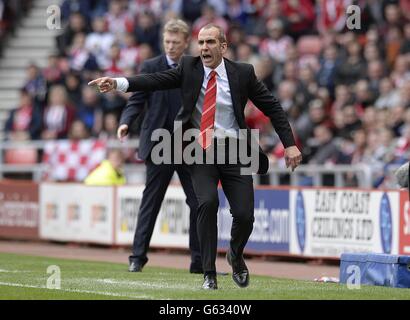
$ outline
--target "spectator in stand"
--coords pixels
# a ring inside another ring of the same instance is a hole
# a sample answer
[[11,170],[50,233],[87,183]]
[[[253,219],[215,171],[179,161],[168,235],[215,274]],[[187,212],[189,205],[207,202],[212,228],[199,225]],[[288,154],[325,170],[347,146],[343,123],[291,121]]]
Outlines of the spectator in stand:
[[289,23],[288,29],[288,33],[295,41],[301,36],[312,32],[315,19],[315,10],[313,2],[310,0],[286,0],[282,2],[282,11],[284,15],[287,19]]
[[375,60],[371,61],[367,60],[368,62],[367,73],[367,77],[369,81],[369,90],[371,91],[375,98],[379,95],[379,89],[380,83],[385,74],[385,68],[383,63],[379,60]]
[[403,29],[404,31],[404,37],[403,42],[400,48],[400,54],[407,54],[407,56],[410,52],[410,23],[406,23]]
[[123,185],[127,182],[123,172],[124,157],[120,149],[113,149],[108,151],[107,159],[103,161],[100,165],[89,174],[83,182],[87,185],[96,185],[100,186],[117,185]]
[[153,57],[154,56],[154,52],[150,45],[146,44],[140,44],[138,50],[139,48],[139,64],[138,69],[144,61]]
[[83,86],[82,91],[82,100],[81,104],[77,106],[76,114],[76,118],[83,122],[88,131],[93,135],[96,136],[100,133],[102,129],[103,113],[101,107],[100,98],[95,89],[88,86]]
[[392,66],[395,62],[400,53],[400,51],[403,41],[401,27],[393,27],[388,29],[388,31],[386,36],[384,40],[385,41],[386,61],[387,65]]
[[296,90],[297,88],[295,83],[291,81],[287,80],[282,82],[281,82],[278,89],[278,98],[281,102],[282,108],[286,111],[288,112],[292,107],[295,107],[296,103]]
[[380,33],[382,37],[385,37],[388,33],[390,28],[394,28],[397,27],[401,28],[404,24],[406,20],[404,18],[402,14],[402,12],[399,5],[396,1],[385,1],[384,4],[385,4],[384,9],[384,17],[385,21],[384,25],[380,28]]
[[382,59],[382,56],[381,51],[378,46],[377,43],[373,42],[369,41],[369,39],[364,48],[364,57],[367,63],[370,63],[374,61],[378,61]]
[[138,40],[139,44],[148,44],[153,51],[154,56],[160,52],[160,24],[156,21],[154,16],[152,12],[146,11],[148,12],[143,12],[138,15],[136,25],[134,31],[135,35]]
[[394,67],[390,75],[390,77],[392,80],[396,88],[399,88],[403,86],[405,82],[406,82],[410,81],[410,77],[409,60],[406,55],[399,55],[396,60],[394,64]]
[[201,9],[207,2],[207,0],[177,0],[176,7],[176,11],[181,13],[182,18],[186,21],[192,24],[196,20],[201,16]]
[[375,152],[375,154],[378,158],[382,159],[384,163],[388,164],[392,162],[394,159],[394,154],[396,142],[395,140],[394,133],[389,129],[385,127],[382,127],[377,129],[379,146]]
[[53,54],[54,55],[49,55],[48,59],[48,63],[46,67],[44,68],[42,72],[43,76],[46,81],[48,87],[52,84],[58,83],[62,83],[63,77],[62,70],[60,69],[59,62],[59,58],[57,55]]
[[403,130],[405,126],[405,110],[404,106],[400,105],[396,105],[389,109],[388,118],[388,126],[394,133],[396,137],[400,137],[400,136],[404,135]]
[[350,132],[353,139],[354,146],[354,150],[351,157],[351,164],[355,164],[362,163],[365,156],[365,152],[367,147],[368,147],[367,142],[367,135],[365,130],[361,127],[358,127]]
[[368,106],[364,111],[364,113],[361,119],[362,121],[362,126],[366,132],[370,132],[377,131],[377,129],[379,129],[377,121],[377,109],[373,106]]
[[225,33],[228,33],[228,24],[226,20],[221,16],[218,16],[215,9],[212,5],[206,4],[204,4],[201,9],[201,16],[194,21],[192,28],[192,39],[196,39],[201,28],[208,24],[213,23],[219,26],[223,29]]
[[246,28],[248,22],[249,14],[249,7],[248,7],[246,2],[241,0],[227,0],[226,3],[227,7],[226,8],[226,16],[228,20],[231,24],[236,24],[240,25],[245,28]]
[[301,112],[307,110],[307,105],[317,96],[318,86],[315,77],[315,72],[312,66],[307,64],[301,66],[299,72],[299,77],[300,79],[298,89],[298,105],[302,108]]
[[324,34],[329,30],[340,32],[345,28],[346,22],[346,17],[347,7],[350,3],[350,1],[342,0],[331,0],[333,1],[325,0],[317,0],[318,16],[316,21],[318,30],[320,34]]
[[109,52],[111,47],[115,41],[115,36],[111,33],[107,31],[106,21],[105,21],[104,17],[95,17],[92,21],[92,32],[87,35],[85,43],[85,48],[96,57],[97,61],[100,66],[105,66],[107,63]]
[[238,44],[236,51],[236,59],[237,61],[251,64],[254,66],[257,64],[260,59],[257,54],[255,54],[253,49],[251,45],[245,42],[241,42],[243,43]]
[[122,109],[123,109],[125,105],[127,100],[126,97],[130,95],[125,95],[122,93],[114,92],[110,92],[107,94],[102,95],[102,99],[101,103],[104,113],[109,112],[111,112],[120,113]]
[[133,33],[126,33],[124,36],[124,41],[122,47],[121,45],[120,59],[119,64],[125,69],[130,68],[134,69],[134,74],[140,62],[139,50],[135,36]]
[[38,139],[41,131],[41,112],[37,106],[35,105],[31,96],[27,90],[23,89],[20,92],[20,101],[18,107],[10,112],[9,116],[5,124],[4,133],[5,131],[5,140],[17,141],[30,140]]
[[41,135],[41,139],[63,139],[67,138],[68,131],[74,119],[75,111],[68,103],[67,98],[67,94],[66,90],[63,86],[59,85],[55,85],[50,88],[48,99],[48,103],[44,111],[43,118],[43,127]]
[[81,103],[81,76],[78,72],[71,71],[65,75],[64,85],[67,91],[68,103],[76,107]]
[[346,85],[337,85],[335,91],[335,98],[331,106],[331,112],[332,114],[336,112],[337,111],[342,110],[344,106],[350,103],[353,103],[354,100],[351,92],[348,86]]
[[334,44],[324,48],[323,56],[320,60],[320,65],[319,70],[317,74],[317,80],[319,85],[326,87],[329,91],[334,92],[335,84],[335,75],[338,62],[337,52],[337,48]]
[[394,160],[391,162],[397,164],[402,164],[409,160],[410,154],[410,125],[406,124],[403,129],[402,134],[403,135],[398,138],[397,138],[395,147],[394,152]]
[[175,5],[172,4],[176,1],[151,0],[130,0],[128,9],[134,17],[139,15],[140,13],[149,11],[154,14],[156,20],[161,19],[161,17],[165,15],[167,11],[171,10],[175,11]]
[[280,63],[284,63],[287,57],[286,53],[288,48],[293,44],[292,38],[287,35],[283,33],[284,29],[283,22],[278,19],[274,19],[267,22],[268,37],[263,40],[260,45],[260,51],[262,55],[267,55],[276,62]]
[[268,57],[261,57],[257,60],[255,59],[254,65],[256,77],[261,80],[266,86],[268,90],[272,92],[274,89],[274,81],[273,77],[274,73],[274,69],[272,60]]
[[88,139],[91,137],[90,133],[84,122],[78,119],[77,119],[72,122],[68,134],[68,139],[69,139],[73,141],[80,141]]
[[327,113],[326,112],[323,101],[319,99],[314,99],[309,104],[309,108],[307,112],[303,112],[297,120],[294,125],[294,129],[298,137],[300,137],[301,143],[303,145],[307,144],[308,139],[312,138],[314,130],[314,128],[320,125],[324,125],[330,128],[332,124]]
[[409,109],[410,107],[410,80],[405,82],[404,82],[403,86],[399,89],[399,94],[400,100],[399,104],[403,106],[407,109]]
[[128,32],[132,32],[134,28],[134,20],[133,16],[129,13],[127,9],[128,5],[128,1],[116,0],[111,0],[109,4],[109,10],[105,16],[106,21],[107,23],[108,31],[115,36],[117,41],[121,41],[124,34]]
[[121,59],[121,50],[120,46],[116,43],[114,43],[111,48],[110,51],[108,63],[104,66],[104,73],[108,75],[113,77],[118,76],[124,74],[124,71],[126,67],[126,64]]
[[354,86],[355,101],[357,106],[358,110],[363,110],[367,108],[369,106],[374,104],[375,100],[375,99],[374,95],[370,89],[368,80],[362,79],[357,82]]
[[96,57],[90,52],[86,49],[85,44],[85,33],[79,33],[75,35],[72,46],[70,49],[68,54],[70,67],[72,70],[84,72],[85,69],[89,71],[99,69],[99,65],[98,65]]
[[87,33],[87,26],[86,21],[84,17],[81,13],[75,12],[77,13],[72,13],[69,17],[69,22],[68,26],[64,28],[64,32],[60,35],[56,37],[57,45],[60,55],[67,55],[68,51],[72,44],[76,34],[83,33]]
[[400,99],[399,95],[398,90],[395,90],[393,83],[389,77],[385,77],[380,81],[379,88],[379,95],[376,101],[375,102],[375,107],[379,109],[387,108],[388,109],[392,108],[393,106],[398,104]]
[[335,74],[335,84],[346,84],[348,85],[356,83],[366,72],[366,64],[362,57],[361,52],[361,45],[356,41],[352,41],[347,44],[347,54],[346,58],[342,60],[340,64],[337,66]]
[[337,151],[337,147],[333,139],[333,134],[331,129],[325,125],[321,124],[314,128],[313,137],[307,142],[307,146],[310,148],[311,152],[308,162],[310,164],[318,164],[323,165],[327,163],[334,163],[334,157]]
[[362,121],[361,121],[354,105],[347,105],[342,108],[343,118],[343,126],[339,132],[339,135],[344,138],[347,139],[351,138],[351,134],[356,130],[357,130],[362,127]]
[[88,0],[64,0],[64,1],[61,6],[61,17],[63,21],[63,22],[67,21],[72,14],[77,12],[79,13],[86,18],[87,21],[89,21],[91,17],[92,9],[92,1]]
[[116,113],[111,112],[104,114],[103,121],[103,127],[101,131],[98,136],[99,139],[103,139],[110,140],[108,139],[115,140],[117,139],[117,129],[119,125],[118,117]]
[[43,76],[42,76],[40,68],[36,64],[32,63],[27,67],[26,72],[26,78],[25,83],[23,87],[31,96],[34,100],[35,103],[43,103],[46,95],[47,87],[46,82]]

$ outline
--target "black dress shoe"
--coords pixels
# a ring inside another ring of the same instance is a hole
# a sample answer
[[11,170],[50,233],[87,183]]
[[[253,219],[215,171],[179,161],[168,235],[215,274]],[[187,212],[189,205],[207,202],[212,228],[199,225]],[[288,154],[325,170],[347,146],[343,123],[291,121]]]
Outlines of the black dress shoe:
[[204,280],[202,287],[203,289],[208,290],[216,290],[217,288],[217,280],[216,275],[205,275]]
[[233,273],[232,272],[232,277],[234,281],[239,287],[243,288],[248,286],[249,284],[249,271],[242,256],[238,259],[233,258],[230,250],[229,249],[226,255],[226,256],[228,264],[232,267]]
[[130,262],[128,270],[130,272],[141,272],[143,267],[143,265],[137,262],[133,261],[131,262]]

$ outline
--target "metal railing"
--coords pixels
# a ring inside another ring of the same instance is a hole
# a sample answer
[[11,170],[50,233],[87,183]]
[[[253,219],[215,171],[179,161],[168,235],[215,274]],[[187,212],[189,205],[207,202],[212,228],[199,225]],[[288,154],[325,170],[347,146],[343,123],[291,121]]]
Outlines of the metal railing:
[[[331,186],[340,187],[347,187],[373,188],[373,179],[371,167],[365,164],[349,165],[301,165],[293,172],[288,169],[271,164],[268,173],[264,176],[254,176],[254,185],[277,185],[306,186],[328,186],[329,179],[332,183]],[[14,173],[28,173],[32,175],[32,181],[40,182],[48,166],[40,162],[36,164],[5,164],[3,157],[4,151],[9,149],[28,148],[34,148],[39,151],[44,149],[46,141],[8,142],[0,142],[0,180],[5,174]],[[129,183],[145,183],[145,166],[142,164],[126,164],[124,167],[124,172]],[[107,148],[137,148],[139,143],[138,139],[132,139],[122,142],[115,140],[107,140]],[[389,187],[394,188],[399,188],[395,181],[394,172],[399,166],[391,165],[386,172],[386,177],[390,183]],[[347,177],[353,177],[357,185],[353,185],[347,181]],[[177,181],[176,174],[174,178]]]
[[[44,174],[48,168],[48,166],[40,161],[35,164],[4,164],[4,151],[12,149],[36,149],[38,152],[44,150],[47,141],[41,140],[35,141],[24,141],[18,142],[4,141],[0,142],[0,179],[4,178],[4,174],[11,173],[16,174],[23,174],[27,173],[32,175],[32,180],[37,182],[41,181]],[[139,182],[145,179],[145,166],[141,165],[125,165],[124,170],[125,174],[133,177],[133,181],[140,183]],[[121,149],[132,148],[136,149],[139,144],[139,139],[130,139],[123,142],[116,140],[107,140],[107,148],[117,148]]]
[[331,180],[334,187],[345,187],[349,185],[347,181],[347,176],[352,176],[356,177],[355,181],[357,181],[357,187],[366,188],[372,188],[372,174],[371,169],[368,165],[362,164],[357,165],[300,165],[292,172],[287,168],[281,168],[277,166],[271,166],[268,172],[269,180],[269,184],[276,185],[280,185],[282,180],[289,180],[289,185],[296,186],[304,185],[315,186],[321,186],[326,185],[325,180]]

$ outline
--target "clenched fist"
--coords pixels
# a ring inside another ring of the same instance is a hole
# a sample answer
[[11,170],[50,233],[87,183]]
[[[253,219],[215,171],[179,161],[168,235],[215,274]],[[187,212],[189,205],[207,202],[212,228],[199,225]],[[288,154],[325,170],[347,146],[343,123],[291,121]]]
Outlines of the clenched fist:
[[298,148],[295,146],[291,146],[285,149],[285,155],[286,167],[291,167],[292,171],[301,163],[302,159],[302,155]]
[[117,136],[120,141],[124,141],[123,140],[128,134],[128,125],[124,124],[120,125],[117,131]]

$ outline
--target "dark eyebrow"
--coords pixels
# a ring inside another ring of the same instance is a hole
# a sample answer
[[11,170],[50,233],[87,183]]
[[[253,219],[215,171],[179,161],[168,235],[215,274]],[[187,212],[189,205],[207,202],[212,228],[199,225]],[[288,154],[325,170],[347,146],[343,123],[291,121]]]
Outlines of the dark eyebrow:
[[208,43],[215,43],[216,41],[216,39],[208,39],[206,40],[199,40],[198,43],[201,44],[205,42]]

